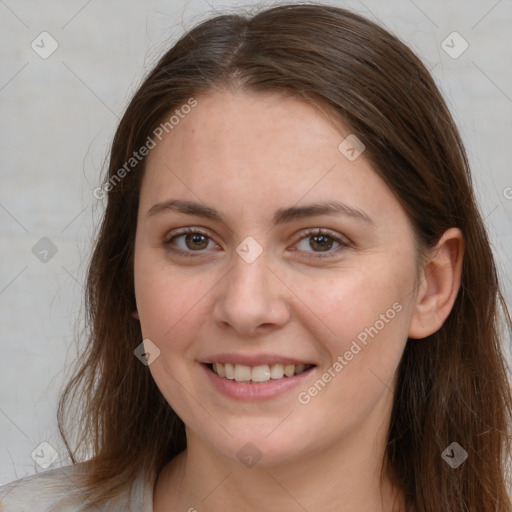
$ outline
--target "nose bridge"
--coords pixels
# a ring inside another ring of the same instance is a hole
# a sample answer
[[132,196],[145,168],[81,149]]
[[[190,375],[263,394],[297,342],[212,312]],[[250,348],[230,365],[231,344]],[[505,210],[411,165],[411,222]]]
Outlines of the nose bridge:
[[227,276],[228,280],[228,288],[230,292],[242,296],[264,292],[264,285],[268,283],[268,278],[270,259],[270,252],[268,248],[269,239],[264,236],[258,236],[258,241],[252,236],[246,236],[235,248],[231,263],[232,269]]
[[252,293],[258,294],[265,292],[265,288],[268,288],[268,277],[267,275],[270,271],[268,267],[269,261],[267,254],[262,251],[259,255],[255,255],[253,248],[241,244],[237,249],[237,253],[233,258],[233,266],[232,270],[229,274],[230,288],[237,293],[250,295]]

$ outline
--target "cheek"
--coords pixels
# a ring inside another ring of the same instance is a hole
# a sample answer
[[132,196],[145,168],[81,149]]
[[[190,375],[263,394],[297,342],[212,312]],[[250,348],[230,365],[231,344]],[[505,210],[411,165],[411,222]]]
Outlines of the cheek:
[[194,306],[198,301],[198,288],[194,279],[186,279],[159,262],[152,265],[145,265],[141,263],[135,265],[135,289],[137,305],[143,336],[153,340],[159,345],[166,344],[168,340],[174,338],[174,334],[181,329],[183,324],[187,322],[189,316],[193,316]]
[[[310,418],[314,418],[318,428],[323,428],[326,435],[336,435],[339,428],[353,429],[377,409],[392,398],[393,379],[407,340],[408,313],[404,301],[404,290],[408,287],[402,272],[380,268],[378,272],[358,270],[344,275],[335,280],[318,281],[318,286],[306,288],[309,303],[314,304],[315,319],[306,328],[311,331],[316,323],[316,332],[323,333],[319,338],[329,358],[311,387],[299,390],[301,394],[297,397],[302,411]],[[402,273],[402,282],[397,278]]]
[[384,265],[375,265],[339,271],[335,277],[316,278],[313,285],[310,278],[301,282],[295,278],[297,295],[302,299],[303,303],[309,306],[314,315],[308,315],[321,331],[323,337],[331,348],[330,352],[338,354],[348,350],[352,340],[359,338],[363,342],[369,336],[368,331],[375,334],[375,329],[380,333],[397,331],[398,325],[403,323],[406,315],[400,313],[405,310],[405,301],[409,301],[413,298],[409,291],[413,284],[412,271],[408,272],[404,261],[404,266]]
[[215,285],[219,280],[219,275],[207,269],[200,273],[197,268],[177,269],[165,263],[155,261],[153,265],[141,265],[135,268],[135,290],[142,334],[144,338],[148,338],[157,345],[160,350],[159,365],[152,365],[151,371],[157,371],[157,366],[163,366],[170,372],[181,380],[186,380],[187,372],[193,371],[198,349],[198,340],[207,340],[212,333],[205,329],[205,324],[210,319],[213,306],[212,295]]
[[197,280],[185,277],[159,262],[152,265],[135,265],[135,287],[142,334],[144,339],[150,339],[160,350],[159,357],[148,367],[156,384],[166,399],[180,416],[188,419],[188,395],[183,393],[183,387],[190,388],[189,375],[193,372],[194,358],[187,352],[191,350],[190,339],[194,338],[194,332],[198,329],[197,314],[204,314],[204,304],[198,296]]
[[325,386],[320,382],[314,389],[305,389],[301,403],[309,401],[314,402],[320,416],[324,413],[321,404],[335,403],[340,418],[367,414],[392,386],[393,379],[407,340],[409,318],[408,303],[413,297],[409,290],[413,283],[413,266],[406,261],[392,262],[388,259],[385,263],[363,266],[341,272],[334,278],[317,281],[314,286],[304,284],[305,303],[313,305],[314,315],[308,315],[312,319],[307,329],[317,334],[329,359],[318,378],[328,382]]

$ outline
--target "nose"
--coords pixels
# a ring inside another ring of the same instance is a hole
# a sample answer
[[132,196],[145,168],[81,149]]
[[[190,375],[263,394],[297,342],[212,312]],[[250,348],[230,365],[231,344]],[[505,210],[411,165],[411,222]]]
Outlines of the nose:
[[222,329],[235,331],[237,336],[256,337],[270,332],[281,327],[287,323],[290,315],[289,304],[289,290],[274,271],[268,266],[268,262],[264,251],[256,260],[249,263],[237,254],[234,255],[232,268],[215,288],[217,293],[213,310],[214,320]]

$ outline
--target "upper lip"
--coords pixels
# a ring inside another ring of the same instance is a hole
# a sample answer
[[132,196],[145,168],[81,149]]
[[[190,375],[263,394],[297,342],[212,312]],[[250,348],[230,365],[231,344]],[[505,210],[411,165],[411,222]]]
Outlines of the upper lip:
[[256,366],[277,364],[290,365],[297,365],[302,364],[307,365],[314,364],[310,361],[301,360],[287,356],[275,354],[253,354],[221,353],[205,358],[201,362],[205,364],[222,363],[244,365],[253,367]]

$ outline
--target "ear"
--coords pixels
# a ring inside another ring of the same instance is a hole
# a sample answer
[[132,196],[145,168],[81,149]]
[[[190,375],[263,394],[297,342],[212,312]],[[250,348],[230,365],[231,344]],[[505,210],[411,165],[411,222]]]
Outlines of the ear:
[[140,320],[139,315],[137,310],[134,310],[132,313],[132,317],[138,320]]
[[457,228],[449,228],[442,236],[432,251],[431,256],[421,271],[421,282],[418,288],[416,300],[409,328],[409,338],[422,339],[438,331],[441,327],[451,311],[459,290],[461,281],[462,265],[465,244],[462,232]]

